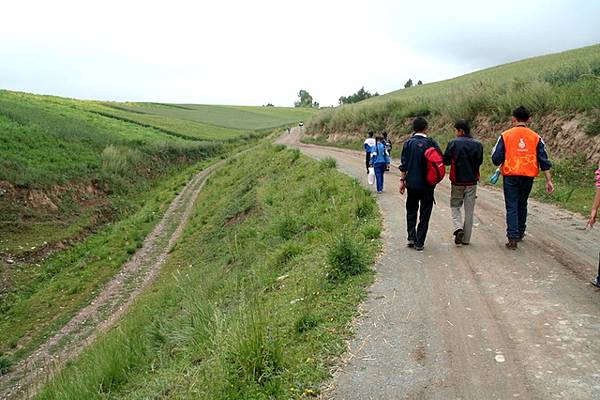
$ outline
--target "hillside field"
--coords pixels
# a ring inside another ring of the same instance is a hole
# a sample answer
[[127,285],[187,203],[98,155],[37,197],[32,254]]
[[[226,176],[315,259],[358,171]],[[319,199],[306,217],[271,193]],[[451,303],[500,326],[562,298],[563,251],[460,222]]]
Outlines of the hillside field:
[[141,399],[159,396],[165,398],[238,399],[306,398],[316,396],[332,362],[345,348],[344,339],[349,333],[349,321],[356,313],[356,306],[365,295],[365,286],[373,279],[369,267],[380,247],[381,223],[374,198],[359,183],[335,170],[335,160],[314,161],[282,146],[263,145],[229,161],[216,171],[199,197],[189,223],[152,289],[143,294],[117,327],[101,337],[51,381],[36,399]]
[[[198,115],[190,119],[147,112],[125,110],[130,104],[87,101],[6,91],[0,92],[0,371],[24,357],[90,299],[99,288],[132,256],[185,183],[200,170],[216,160],[253,144],[271,132],[271,127],[295,123],[307,115],[303,110],[256,107],[250,123],[249,112],[233,107],[211,106],[220,113],[222,126],[218,126]],[[158,109],[170,110],[174,106],[162,105]]]

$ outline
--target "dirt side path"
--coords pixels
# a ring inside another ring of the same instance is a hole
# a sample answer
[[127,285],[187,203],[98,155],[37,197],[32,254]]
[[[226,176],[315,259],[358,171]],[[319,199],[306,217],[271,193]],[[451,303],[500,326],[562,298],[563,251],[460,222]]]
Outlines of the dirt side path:
[[194,176],[180,193],[172,202],[161,220],[146,238],[143,245],[123,267],[121,271],[112,278],[94,300],[81,310],[64,326],[29,357],[13,367],[13,372],[0,377],[0,399],[28,398],[33,396],[38,388],[48,377],[59,370],[61,365],[77,356],[81,350],[94,341],[98,334],[107,330],[117,322],[144,289],[154,280],[167,257],[170,250],[179,238],[192,212],[194,203],[207,178],[213,170],[223,163],[222,161],[205,169]]
[[[356,326],[356,332],[325,396],[340,399],[600,399],[600,292],[588,283],[595,276],[600,239],[600,231],[583,232],[583,217],[531,200],[527,236],[517,252],[505,249],[504,201],[500,191],[479,186],[472,243],[458,248],[453,242],[449,202],[449,185],[446,181],[436,189],[436,202],[424,251],[418,252],[406,247],[405,198],[398,193],[398,173],[393,171],[386,178],[384,193],[376,196],[384,219],[384,252],[376,267],[376,279],[361,309],[363,313]],[[361,152],[299,144],[297,128],[293,135],[283,135],[278,142],[300,148],[304,153],[318,159],[329,156],[337,159],[339,169],[366,184],[364,157]]]

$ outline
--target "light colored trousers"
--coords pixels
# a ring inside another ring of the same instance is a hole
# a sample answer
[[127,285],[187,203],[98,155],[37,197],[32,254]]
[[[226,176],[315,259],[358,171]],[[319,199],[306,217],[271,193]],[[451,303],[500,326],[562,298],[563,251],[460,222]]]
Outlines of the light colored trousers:
[[[473,217],[475,205],[477,185],[465,186],[452,185],[451,188],[450,204],[454,230],[463,229],[464,232],[463,243],[469,243],[471,237],[473,222]],[[464,204],[464,222],[463,222],[461,210]]]

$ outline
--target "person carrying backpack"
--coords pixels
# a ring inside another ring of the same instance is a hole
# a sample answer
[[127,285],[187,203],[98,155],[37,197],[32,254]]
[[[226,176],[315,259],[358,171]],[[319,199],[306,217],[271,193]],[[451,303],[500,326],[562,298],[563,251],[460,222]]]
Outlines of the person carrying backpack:
[[[450,175],[451,187],[450,204],[454,229],[454,240],[455,244],[469,245],[472,229],[477,186],[480,176],[479,169],[483,161],[483,145],[471,136],[469,123],[464,120],[459,120],[454,124],[456,138],[449,142],[444,153],[444,165],[450,165]],[[462,219],[461,210],[464,204],[464,224]]]
[[[407,227],[408,235],[407,246],[422,252],[428,229],[428,225],[434,202],[434,196],[435,184],[442,180],[445,174],[442,155],[440,148],[436,141],[428,137],[426,133],[428,125],[427,121],[421,117],[416,117],[413,122],[414,134],[404,143],[401,155],[400,176],[400,193],[407,191],[406,209]],[[417,227],[417,218],[419,214],[419,223]]]
[[374,136],[373,138],[374,134],[371,130],[368,133],[368,138],[366,138],[363,144],[364,149],[365,151],[365,155],[367,174],[369,174],[369,169],[371,162],[371,150],[376,144],[376,142]]
[[372,148],[371,153],[371,165],[373,166],[375,174],[377,187],[377,193],[382,193],[383,190],[384,174],[390,162],[390,159],[387,153],[385,146],[383,137],[378,136],[376,139],[376,145]]

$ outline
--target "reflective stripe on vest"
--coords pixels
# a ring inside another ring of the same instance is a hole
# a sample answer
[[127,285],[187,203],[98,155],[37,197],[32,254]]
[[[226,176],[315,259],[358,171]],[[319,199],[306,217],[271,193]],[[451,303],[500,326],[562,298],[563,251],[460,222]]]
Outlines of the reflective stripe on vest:
[[535,132],[524,126],[517,126],[502,133],[505,149],[505,160],[501,167],[501,173],[505,176],[521,176],[536,177],[539,172],[539,166],[537,158],[537,146],[540,140],[540,136]]

